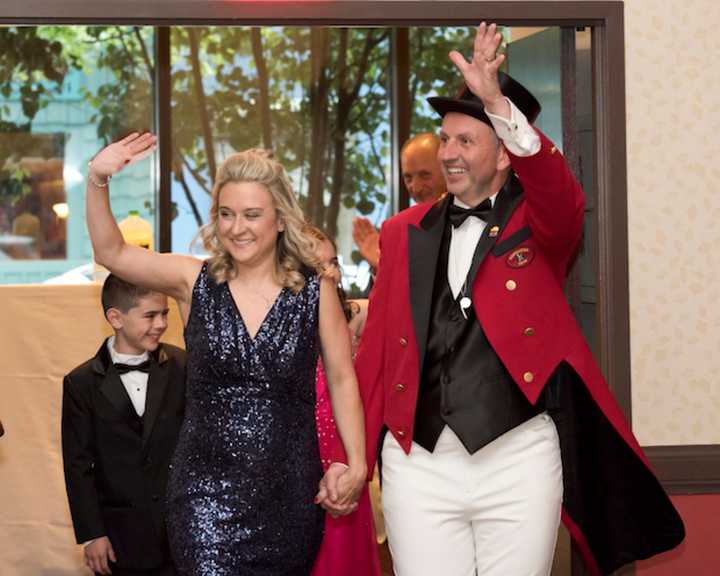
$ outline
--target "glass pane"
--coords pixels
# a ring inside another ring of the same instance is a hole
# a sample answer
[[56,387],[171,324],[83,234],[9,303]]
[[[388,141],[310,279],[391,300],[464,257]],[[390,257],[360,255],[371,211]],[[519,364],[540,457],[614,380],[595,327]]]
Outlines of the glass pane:
[[390,30],[373,28],[327,28],[269,27],[263,28],[197,27],[171,30],[173,166],[172,199],[176,215],[172,223],[172,250],[176,252],[200,251],[201,247],[192,243],[199,226],[207,221],[213,177],[217,166],[232,152],[254,147],[271,148],[288,170],[308,219],[336,241],[347,287],[356,292],[364,288],[370,279],[366,263],[360,265],[351,236],[351,220],[357,213],[369,216],[376,224],[386,217],[390,208],[389,179],[390,147],[390,107],[388,85]]
[[459,89],[462,79],[455,67],[448,58],[448,53],[452,50],[458,50],[465,54],[471,51],[476,31],[476,27],[416,27],[409,30],[410,70],[410,100],[413,104],[410,128],[411,135],[426,132],[438,133],[440,126],[439,117],[425,100],[432,96],[454,96]]
[[[438,132],[440,125],[439,117],[426,102],[428,96],[454,96],[461,87],[462,77],[446,56],[450,50],[459,50],[468,60],[471,55],[476,28],[472,27],[437,27],[433,28],[413,28],[410,32],[410,66],[411,100],[414,104],[411,122],[411,133],[426,132]],[[532,28],[506,27],[498,30],[505,36],[500,51],[506,52],[507,56],[503,69],[528,88],[542,104],[542,112],[535,124],[562,149],[561,88],[560,29],[555,27],[547,28]]]
[[[0,27],[0,199],[0,283],[15,283],[53,281],[88,282],[92,274],[92,251],[85,224],[84,207],[86,167],[92,155],[108,142],[117,139],[133,129],[150,129],[153,124],[153,29],[137,27]],[[120,221],[133,209],[142,217],[153,222],[155,214],[153,162],[145,162],[127,169],[112,181],[112,207]]]

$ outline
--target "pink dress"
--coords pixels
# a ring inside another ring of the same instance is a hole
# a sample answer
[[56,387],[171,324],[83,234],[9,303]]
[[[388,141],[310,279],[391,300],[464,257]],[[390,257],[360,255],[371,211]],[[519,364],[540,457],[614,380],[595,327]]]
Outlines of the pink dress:
[[[357,511],[350,515],[334,518],[326,513],[324,538],[312,572],[312,576],[380,576],[381,572],[372,513],[367,483],[360,497]],[[316,374],[316,420],[320,454],[324,471],[331,463],[332,448],[336,435],[336,431],[326,378],[321,362],[318,362]]]

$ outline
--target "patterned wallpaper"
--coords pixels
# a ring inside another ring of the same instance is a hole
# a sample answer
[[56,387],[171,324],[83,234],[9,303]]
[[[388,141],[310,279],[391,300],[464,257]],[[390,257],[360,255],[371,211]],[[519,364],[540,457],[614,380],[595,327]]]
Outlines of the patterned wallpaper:
[[720,4],[715,0],[625,0],[625,8],[630,286],[633,426],[642,445],[683,444],[720,444]]

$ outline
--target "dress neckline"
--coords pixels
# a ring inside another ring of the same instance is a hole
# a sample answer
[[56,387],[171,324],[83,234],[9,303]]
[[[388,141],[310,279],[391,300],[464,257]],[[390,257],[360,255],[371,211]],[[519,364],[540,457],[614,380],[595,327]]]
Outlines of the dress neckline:
[[259,324],[255,334],[251,334],[249,329],[244,319],[230,287],[227,281],[224,284],[236,314],[241,324],[251,343],[254,344],[258,336],[263,330],[267,322],[287,288],[283,286],[275,298],[272,304],[268,309],[260,324]]

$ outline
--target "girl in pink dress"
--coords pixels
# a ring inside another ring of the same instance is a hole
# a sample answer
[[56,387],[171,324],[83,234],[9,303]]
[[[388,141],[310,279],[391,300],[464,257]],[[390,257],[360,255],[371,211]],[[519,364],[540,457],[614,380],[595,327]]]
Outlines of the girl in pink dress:
[[[380,576],[381,572],[372,511],[367,483],[358,502],[358,509],[352,514],[335,518],[326,513],[324,538],[312,572],[312,576]],[[316,408],[315,412],[320,454],[324,471],[331,463],[333,445],[337,433],[333,417],[330,397],[323,367],[320,360],[316,373]],[[320,241],[316,252],[325,267],[324,273],[331,276],[340,285],[340,271],[334,246],[320,230],[312,229],[308,231]],[[366,310],[365,302],[348,302],[339,288],[353,342],[353,355],[356,349]]]

